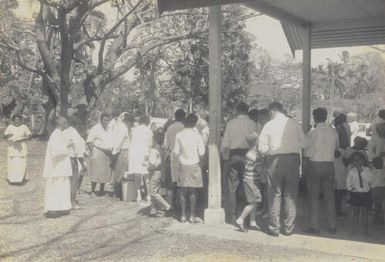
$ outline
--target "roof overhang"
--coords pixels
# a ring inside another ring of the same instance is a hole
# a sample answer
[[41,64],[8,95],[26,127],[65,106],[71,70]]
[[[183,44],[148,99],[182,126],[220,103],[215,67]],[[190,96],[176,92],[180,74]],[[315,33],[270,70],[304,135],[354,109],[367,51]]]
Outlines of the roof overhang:
[[250,8],[280,20],[285,34],[293,53],[297,50],[302,50],[303,46],[303,31],[306,26],[310,26],[311,30],[311,44],[312,48],[325,48],[350,46],[385,44],[385,0],[275,0],[255,0],[251,1],[231,0],[157,0],[159,14],[160,12],[211,6],[216,5],[223,5],[241,3]]

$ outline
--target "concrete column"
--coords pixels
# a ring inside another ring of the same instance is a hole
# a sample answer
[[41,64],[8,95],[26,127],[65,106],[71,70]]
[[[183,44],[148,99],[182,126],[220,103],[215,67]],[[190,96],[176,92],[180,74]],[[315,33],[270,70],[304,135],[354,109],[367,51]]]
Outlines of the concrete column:
[[217,224],[225,224],[225,215],[224,210],[221,206],[221,177],[220,154],[220,134],[222,111],[222,73],[221,50],[221,6],[214,6],[209,8],[209,127],[210,131],[209,138],[209,174],[208,197],[208,207],[204,213],[205,224],[217,225]]
[[303,77],[302,100],[302,123],[304,131],[306,132],[310,130],[311,116],[311,26],[307,25],[304,30],[303,41]]

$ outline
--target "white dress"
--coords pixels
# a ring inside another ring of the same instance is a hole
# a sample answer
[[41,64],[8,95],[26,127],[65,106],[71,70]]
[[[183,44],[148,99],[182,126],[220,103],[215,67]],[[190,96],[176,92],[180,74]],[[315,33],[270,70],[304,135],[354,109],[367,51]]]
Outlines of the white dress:
[[43,175],[46,179],[45,200],[45,212],[50,211],[64,211],[72,209],[71,198],[71,183],[70,178],[72,175],[72,170],[68,147],[62,131],[57,128],[51,135],[48,142],[45,159]]
[[147,166],[148,158],[149,153],[152,145],[152,132],[150,128],[144,125],[140,125],[131,129],[131,139],[128,160],[129,158],[129,163],[128,174],[148,174]]
[[31,133],[27,126],[23,125],[18,126],[10,125],[5,131],[4,135],[11,135],[8,140],[8,178],[9,182],[14,183],[18,183],[22,182],[25,178],[26,174],[27,158],[27,147],[25,142],[21,141],[31,135]]

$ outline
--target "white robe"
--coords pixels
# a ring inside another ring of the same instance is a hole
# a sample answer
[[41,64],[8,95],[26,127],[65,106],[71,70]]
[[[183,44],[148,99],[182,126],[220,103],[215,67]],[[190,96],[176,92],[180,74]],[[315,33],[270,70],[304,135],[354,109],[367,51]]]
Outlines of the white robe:
[[148,174],[148,157],[152,144],[152,132],[150,128],[144,125],[140,125],[131,129],[131,140],[129,150],[129,169],[128,174]]
[[68,146],[61,130],[57,129],[51,134],[48,142],[45,159],[43,175],[46,179],[45,202],[45,211],[63,211],[72,209],[71,198],[71,185],[70,178],[72,175],[72,170]]

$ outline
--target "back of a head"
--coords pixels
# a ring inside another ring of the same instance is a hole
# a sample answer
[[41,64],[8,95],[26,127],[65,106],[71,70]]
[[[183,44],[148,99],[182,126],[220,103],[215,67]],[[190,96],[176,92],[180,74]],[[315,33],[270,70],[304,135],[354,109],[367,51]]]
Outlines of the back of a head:
[[196,124],[198,120],[198,117],[194,114],[189,114],[186,118],[185,123],[185,127],[187,128],[191,128],[195,127]]
[[236,107],[238,113],[241,114],[248,114],[249,110],[249,108],[248,104],[244,103],[246,102],[241,102],[237,105],[237,109]]
[[249,118],[253,120],[254,121],[258,121],[259,114],[259,110],[254,108],[250,110],[249,110],[248,114]]
[[368,140],[365,138],[358,136],[356,138],[355,136],[353,143],[354,141],[354,147],[357,148],[361,150],[365,149],[368,145]]
[[151,121],[150,122],[150,118],[146,115],[141,115],[140,119],[139,120],[139,124],[144,125],[149,125]]
[[313,110],[313,117],[316,122],[322,123],[326,121],[327,119],[327,110],[324,108],[317,108]]
[[185,120],[186,116],[186,112],[182,109],[179,109],[175,111],[175,121],[179,121],[183,122]]
[[271,111],[275,111],[282,112],[284,111],[283,106],[281,103],[275,101],[273,102],[268,105],[268,109]]
[[382,119],[383,120],[385,120],[385,109],[381,109],[380,111],[379,109],[378,116],[378,117]]
[[334,125],[337,126],[344,124],[347,120],[347,118],[345,114],[341,113],[335,117],[334,121]]

